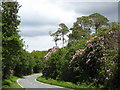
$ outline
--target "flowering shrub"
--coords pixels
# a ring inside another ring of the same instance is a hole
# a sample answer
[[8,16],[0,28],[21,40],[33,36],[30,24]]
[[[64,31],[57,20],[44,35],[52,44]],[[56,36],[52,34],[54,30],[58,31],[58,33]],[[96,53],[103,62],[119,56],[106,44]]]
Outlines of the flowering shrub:
[[80,77],[75,80],[77,80],[81,82],[84,81],[94,81],[96,84],[96,82],[100,82],[102,81],[103,83],[104,78],[101,78],[101,74],[102,75],[105,73],[100,73],[101,71],[103,72],[105,71],[102,71],[104,65],[105,57],[103,56],[104,44],[104,37],[102,37],[94,36],[94,37],[87,41],[86,44],[86,48],[84,49],[77,50],[73,56],[72,61],[71,59],[70,65],[71,71],[72,69],[75,74],[75,72],[80,74],[77,75],[79,76],[73,76],[76,77]]
[[[105,86],[109,88],[111,87],[115,88],[113,87],[119,87],[119,84],[117,83],[120,83],[120,76],[119,78],[120,74],[120,70],[119,67],[120,67],[118,63],[119,61],[119,57],[118,59],[119,55],[119,52],[118,54],[119,48],[119,43],[118,39],[119,41],[119,35],[120,37],[119,27],[117,23],[112,23],[111,28],[112,29],[103,28],[101,29],[102,31],[101,35],[104,36],[104,43],[105,41],[104,47],[105,45],[104,53],[104,57],[106,57],[105,64],[105,72],[106,70],[105,78],[106,76],[105,80],[106,84],[105,82]],[[104,34],[103,32],[104,30]]]
[[44,59],[47,59],[52,53],[56,51],[59,47],[56,46],[52,48],[51,49],[44,57]]
[[[103,37],[99,37],[95,36],[86,42],[87,46],[87,48],[78,50],[76,51],[75,56],[74,54],[72,60],[76,58],[78,55],[82,55],[84,53],[86,53],[84,52],[88,49],[91,49],[87,56],[88,62],[87,60],[87,64],[90,60],[90,56],[91,57],[93,56],[90,54],[94,54],[97,50],[98,52],[101,47],[101,50],[104,46],[104,38]],[[98,61],[103,59],[105,57],[101,57],[97,59],[99,60]]]
[[105,30],[100,29],[101,33],[100,35],[100,33],[90,39],[91,36],[85,39],[85,38],[81,40],[70,44],[64,48],[60,49],[59,49],[54,53],[53,54],[50,52],[54,52],[56,50],[55,48],[50,50],[50,51],[45,57],[45,58],[49,57],[45,62],[43,72],[43,76],[60,80],[73,82],[74,83],[80,83],[80,84],[84,82],[88,84],[92,84],[91,83],[98,87],[104,86],[109,87],[113,87],[111,86],[118,87],[120,86],[118,85],[120,84],[116,83],[120,81],[119,78],[120,69],[117,67],[119,67],[117,63],[117,51],[118,47],[117,42],[117,35],[116,31],[113,31],[117,29],[113,29],[103,28]]
[[75,54],[74,56],[73,54],[72,60],[76,58],[78,54],[79,55],[83,55],[81,54],[83,53],[85,49],[79,49],[81,50],[77,50]]
[[116,83],[120,81],[116,78],[119,78],[120,69],[117,67],[119,67],[118,60],[118,35],[119,37],[117,29],[118,30],[117,26],[112,27],[112,29],[105,28],[101,29],[101,33],[87,41],[86,42],[86,48],[81,50],[77,50],[73,56],[71,61],[70,64],[70,68],[72,72],[73,73],[74,73],[73,77],[75,77],[72,79],[77,81],[75,82],[82,82],[86,81],[90,82],[94,82],[94,83],[96,86],[103,85],[107,87],[119,87],[118,83]]
[[[44,60],[44,64],[43,71],[42,72],[44,77],[47,77],[55,79],[60,79],[63,75],[62,71],[63,73],[65,69],[66,72],[66,69],[64,68],[68,67],[64,64],[68,61],[64,59],[65,54],[66,56],[67,50],[64,48],[61,49],[59,49],[50,55],[48,59]],[[66,76],[67,75],[63,76],[66,77]]]
[[89,52],[87,56],[87,60],[86,63],[88,63],[92,60],[91,59],[95,58],[96,62],[103,61],[104,59],[102,52],[101,52],[104,48],[104,39],[105,38],[101,37],[94,36],[93,38],[86,42],[88,45],[86,49],[87,50],[88,48]]

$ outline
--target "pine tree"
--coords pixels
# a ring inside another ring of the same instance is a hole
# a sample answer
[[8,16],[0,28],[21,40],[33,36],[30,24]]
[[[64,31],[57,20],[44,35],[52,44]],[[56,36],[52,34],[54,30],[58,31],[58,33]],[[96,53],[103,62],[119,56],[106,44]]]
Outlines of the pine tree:
[[68,27],[63,23],[60,23],[59,25],[60,29],[59,27],[58,31],[62,38],[63,46],[64,48],[65,41],[65,37],[64,37],[69,31]]

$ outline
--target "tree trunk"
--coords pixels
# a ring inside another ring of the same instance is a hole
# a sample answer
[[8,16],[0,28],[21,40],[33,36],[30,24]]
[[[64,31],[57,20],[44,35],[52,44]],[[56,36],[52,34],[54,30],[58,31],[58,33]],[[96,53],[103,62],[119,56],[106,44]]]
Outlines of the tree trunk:
[[62,35],[63,46],[64,48],[64,35]]
[[96,35],[98,33],[97,29],[98,29],[96,25],[95,29],[96,33],[95,31]]
[[57,47],[57,42],[55,40],[55,44]]

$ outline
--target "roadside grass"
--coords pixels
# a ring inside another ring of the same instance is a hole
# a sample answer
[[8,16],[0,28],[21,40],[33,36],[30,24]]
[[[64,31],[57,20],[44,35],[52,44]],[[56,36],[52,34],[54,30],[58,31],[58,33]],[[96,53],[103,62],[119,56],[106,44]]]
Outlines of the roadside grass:
[[6,79],[2,80],[2,86],[3,90],[7,89],[8,90],[9,87],[9,90],[14,90],[12,89],[17,90],[15,89],[20,90],[18,89],[22,90],[26,90],[20,86],[17,82],[17,79],[28,76],[36,74],[39,74],[37,73],[32,73],[32,74],[19,77],[15,76],[11,76],[11,78],[10,79]]
[[23,88],[17,83],[17,79],[19,79],[19,77],[13,76],[9,79],[6,79],[2,80],[2,86],[3,90],[5,88]]
[[96,88],[91,85],[93,84],[89,85],[85,84],[85,83],[77,85],[70,82],[60,81],[59,81],[52,79],[47,79],[42,77],[38,77],[36,80],[40,82],[41,82],[53,85],[60,86],[66,88],[76,89],[85,88]]

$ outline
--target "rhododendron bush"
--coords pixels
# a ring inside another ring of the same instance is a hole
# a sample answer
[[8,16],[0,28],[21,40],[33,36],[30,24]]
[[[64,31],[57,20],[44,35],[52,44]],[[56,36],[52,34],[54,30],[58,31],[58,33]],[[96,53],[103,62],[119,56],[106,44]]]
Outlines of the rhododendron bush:
[[54,46],[56,47],[51,48],[51,50],[43,57],[46,59],[54,52],[60,47]]
[[87,80],[93,81],[93,79],[96,83],[97,82],[101,80],[103,81],[105,79],[98,76],[100,76],[100,72],[98,72],[104,68],[105,67],[103,67],[105,59],[104,55],[103,57],[104,42],[104,38],[103,37],[99,37],[95,36],[94,37],[87,41],[86,44],[86,48],[84,49],[77,50],[70,63],[70,67],[72,71],[73,69],[74,74],[75,72],[79,73],[78,76],[79,77],[73,77],[74,79],[72,80],[76,80],[78,81],[74,81],[72,82],[82,81],[80,82]]
[[66,61],[65,59],[64,61],[64,57],[66,54],[67,50],[65,49],[57,49],[57,51],[56,51],[50,55],[48,59],[44,60],[44,68],[42,72],[43,74],[43,76],[52,78],[57,79],[55,78],[59,78],[62,76],[60,76],[63,70],[64,69],[66,68],[63,68]]
[[105,87],[109,88],[114,87],[119,87],[118,81],[119,83],[120,81],[120,68],[118,49],[118,31],[117,24],[113,23],[112,23],[110,27],[111,28],[103,27],[98,30],[98,34],[94,34],[85,38],[82,39],[68,44],[66,47],[58,49],[57,51],[53,49],[53,52],[52,50],[45,56],[46,60],[44,60],[45,62],[45,64],[43,72],[43,76],[49,78],[53,78],[59,80],[67,81],[72,82],[76,84],[80,84],[84,83],[97,87]]
[[119,60],[120,56],[119,49],[120,44],[119,46],[120,43],[119,42],[120,36],[119,38],[120,34],[120,30],[118,24],[119,23],[112,23],[111,25],[111,29],[103,28],[100,30],[105,32],[100,34],[103,35],[104,35],[105,43],[104,55],[106,58],[105,63],[106,67],[105,65],[106,73],[106,82],[105,80],[106,84],[105,82],[106,87],[114,87],[112,88],[116,87],[119,87],[119,84],[117,83],[120,83],[120,76],[119,78],[120,74],[120,61],[119,63],[120,59]]
[[[111,29],[103,28],[104,31],[98,35],[93,37],[89,40],[86,43],[86,48],[81,49],[77,50],[73,56],[71,61],[70,62],[70,70],[72,71],[71,74],[74,73],[72,77],[72,82],[82,82],[86,81],[93,82],[95,86],[99,87],[100,84],[105,86],[108,87],[112,87],[116,86],[114,84],[115,82],[117,87],[117,85],[116,81],[119,82],[117,79],[120,71],[119,70],[118,50],[118,33],[117,28],[112,27],[114,28]],[[101,30],[102,32],[102,29]],[[117,75],[117,78],[116,77]]]

